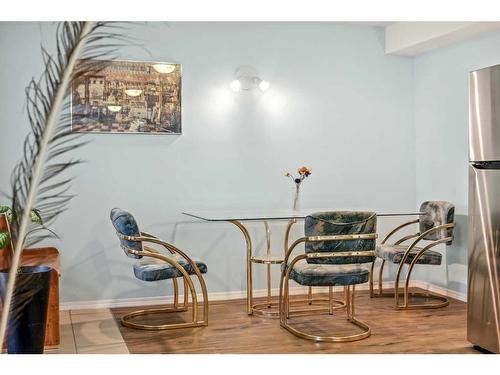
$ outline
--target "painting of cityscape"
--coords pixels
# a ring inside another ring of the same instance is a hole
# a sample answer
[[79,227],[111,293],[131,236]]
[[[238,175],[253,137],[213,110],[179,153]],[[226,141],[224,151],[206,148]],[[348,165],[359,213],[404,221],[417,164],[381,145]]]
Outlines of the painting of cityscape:
[[72,132],[110,133],[181,134],[181,64],[146,62],[120,61],[112,61],[97,75],[83,75],[73,81],[72,86],[71,118]]

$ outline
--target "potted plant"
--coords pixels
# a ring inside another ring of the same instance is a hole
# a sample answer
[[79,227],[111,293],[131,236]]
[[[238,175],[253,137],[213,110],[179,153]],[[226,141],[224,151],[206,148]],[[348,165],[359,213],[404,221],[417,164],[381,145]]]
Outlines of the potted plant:
[[[49,289],[51,268],[44,266],[18,266],[17,271],[18,282],[15,287],[10,307],[11,311],[7,325],[8,329],[7,350],[9,354],[16,353],[43,353],[45,337],[45,329],[47,318],[47,311],[49,296]],[[4,301],[8,283],[10,263],[12,256],[11,236],[9,226],[13,216],[12,209],[7,206],[0,206],[0,219],[2,223],[0,233],[0,248],[3,252],[4,263],[7,267],[0,270],[0,297]],[[29,214],[33,232],[44,227],[42,218],[38,209],[32,209]]]
[[[62,112],[70,111],[71,81],[82,75],[97,75],[116,57],[119,47],[131,45],[129,39],[123,35],[123,27],[113,22],[62,22],[57,25],[56,36],[57,41],[54,54],[50,54],[42,46],[42,55],[45,66],[41,78],[33,78],[26,88],[26,111],[31,130],[27,135],[22,147],[23,154],[11,173],[11,202],[5,214],[10,215],[9,234],[2,232],[1,241],[10,241],[8,277],[3,278],[3,308],[0,321],[0,343],[3,343],[9,325],[8,347],[11,348],[10,328],[16,323],[23,332],[30,332],[30,326],[41,321],[40,316],[46,313],[43,306],[30,312],[25,309],[29,301],[36,297],[38,290],[45,284],[42,280],[45,274],[50,274],[48,267],[31,268],[19,267],[23,249],[53,235],[53,232],[38,231],[46,227],[30,228],[30,219],[34,214],[48,226],[60,213],[64,212],[73,196],[67,193],[70,187],[72,178],[60,178],[63,173],[81,161],[77,160],[61,160],[75,149],[87,143],[80,141],[81,134],[71,132],[71,117]],[[35,337],[25,333],[27,346],[15,347],[16,352],[33,352]],[[44,327],[38,326],[38,333],[44,332]],[[43,353],[43,348],[36,347],[37,353]],[[40,211],[33,209],[36,204]]]

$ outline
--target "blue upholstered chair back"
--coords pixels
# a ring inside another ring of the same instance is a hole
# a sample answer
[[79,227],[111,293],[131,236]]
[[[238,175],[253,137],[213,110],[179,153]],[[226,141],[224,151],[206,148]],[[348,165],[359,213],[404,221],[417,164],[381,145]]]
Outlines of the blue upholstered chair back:
[[[133,236],[140,236],[140,231],[136,221],[132,214],[126,211],[119,208],[114,208],[111,210],[110,217],[111,221],[117,233],[122,235]],[[142,242],[125,240],[119,237],[121,247],[127,256],[138,259],[143,257],[139,255],[130,254],[127,250],[133,250],[142,251],[143,247]]]
[[[426,201],[421,204],[420,211],[425,213],[425,215],[421,215],[419,220],[420,232],[421,233],[440,225],[452,223],[454,222],[454,205],[446,201]],[[425,240],[430,240],[432,241],[441,239],[452,236],[453,228],[449,228],[434,232],[424,237]],[[445,244],[450,245],[452,241],[450,241]]]
[[[343,235],[356,234],[369,234],[376,233],[377,218],[375,212],[349,211],[335,211],[331,212],[322,212],[314,213],[306,217],[305,222],[305,236],[311,236]],[[306,253],[328,252],[351,251],[361,251],[374,250],[376,245],[376,239],[358,239],[356,240],[334,241],[320,241],[318,242],[306,241],[305,246]],[[370,257],[342,257],[326,259],[307,259],[307,263],[325,263],[332,264],[365,263],[372,262],[374,258]]]

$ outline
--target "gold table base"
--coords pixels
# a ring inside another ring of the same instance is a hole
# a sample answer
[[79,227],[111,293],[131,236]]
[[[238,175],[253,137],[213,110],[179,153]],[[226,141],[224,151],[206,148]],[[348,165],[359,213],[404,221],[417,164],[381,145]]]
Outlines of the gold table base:
[[[298,310],[294,310],[294,315],[306,314],[308,315],[316,313],[323,313],[331,311],[330,306],[333,306],[333,310],[341,309],[346,307],[345,301],[341,300],[324,298],[317,298],[313,299],[299,299],[290,301],[290,305],[306,305],[306,308]],[[259,303],[252,306],[252,315],[268,317],[279,317],[279,301],[274,301],[270,303],[268,302]]]
[[[247,228],[239,221],[235,220],[229,221],[240,229],[243,234],[246,244],[247,300],[247,314],[270,317],[279,317],[278,302],[272,302],[271,287],[271,264],[280,264],[284,261],[284,256],[288,248],[289,235],[292,227],[296,222],[296,219],[291,219],[288,223],[285,232],[283,255],[272,254],[270,242],[270,229],[267,221],[264,221],[266,236],[267,250],[266,255],[260,256],[256,256],[252,254],[253,251],[251,238]],[[253,304],[253,264],[264,264],[267,268],[267,301],[263,303]],[[308,299],[303,301],[310,304],[316,302],[321,302],[326,300],[320,299],[313,299],[312,294],[312,287],[308,288]],[[335,302],[344,304],[344,302],[336,300]],[[328,311],[328,308],[320,310],[323,311]],[[303,312],[311,311],[310,309]],[[329,302],[328,298],[325,302]]]

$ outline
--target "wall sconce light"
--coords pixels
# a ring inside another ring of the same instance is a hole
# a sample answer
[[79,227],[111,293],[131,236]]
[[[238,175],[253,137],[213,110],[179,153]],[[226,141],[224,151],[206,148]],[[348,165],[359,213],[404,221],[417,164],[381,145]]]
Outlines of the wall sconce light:
[[270,86],[269,82],[259,78],[255,69],[249,66],[243,66],[236,69],[235,74],[235,79],[230,83],[230,87],[232,91],[237,92],[241,90],[249,91],[258,88],[264,93]]

